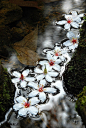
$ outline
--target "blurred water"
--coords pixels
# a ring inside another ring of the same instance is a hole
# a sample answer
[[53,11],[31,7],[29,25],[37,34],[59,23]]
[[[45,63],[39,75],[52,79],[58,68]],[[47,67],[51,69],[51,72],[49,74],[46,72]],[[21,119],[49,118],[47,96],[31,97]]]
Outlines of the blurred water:
[[[44,111],[43,112],[40,117],[42,118],[33,119],[29,118],[24,119],[22,118],[18,118],[18,117],[15,112],[11,112],[11,114],[7,120],[6,123],[8,123],[10,127],[11,128],[85,128],[81,119],[81,118],[75,110],[75,101],[78,99],[74,98],[73,100],[69,97],[66,94],[66,93],[63,88],[64,85],[63,84],[62,79],[52,83],[52,86],[56,85],[56,86],[60,91],[60,93],[55,96],[49,96],[50,98],[49,102],[43,105],[40,105],[39,107],[40,111]],[[67,31],[63,29],[63,28],[59,26],[55,26],[54,23],[58,16],[58,15],[57,15],[56,19],[55,17],[50,19],[51,22],[47,25],[49,26],[45,26],[45,30],[44,33],[39,33],[38,42],[37,52],[40,56],[41,57],[45,58],[46,57],[42,54],[42,50],[45,48],[51,48],[53,47],[55,43],[59,43],[63,40],[66,39],[66,35]],[[49,15],[51,13],[56,12],[54,11],[60,12],[59,15],[63,15],[61,14],[67,13],[72,10],[75,10],[79,12],[80,13],[85,12],[85,1],[83,0],[65,0],[57,1],[53,0],[56,1],[51,3],[46,3],[44,9],[44,15],[45,17]],[[16,63],[17,63],[16,54],[13,54],[9,59]],[[21,91],[20,89],[20,93],[26,96],[27,96],[28,92],[28,88],[27,91],[22,89]],[[9,69],[7,70],[10,71],[10,68],[14,68],[12,64],[10,67],[9,63],[5,65],[4,66]],[[60,75],[62,76],[63,73],[65,69],[65,65],[64,65],[61,71]],[[68,63],[71,59],[71,55],[72,57],[71,53],[67,62]],[[4,123],[4,127],[3,125],[0,127],[4,128],[8,128]],[[6,114],[9,115],[9,112]],[[23,121],[23,125],[22,123]],[[37,123],[38,121],[38,125]],[[6,117],[7,119],[7,116]],[[55,116],[57,117],[54,117]]]

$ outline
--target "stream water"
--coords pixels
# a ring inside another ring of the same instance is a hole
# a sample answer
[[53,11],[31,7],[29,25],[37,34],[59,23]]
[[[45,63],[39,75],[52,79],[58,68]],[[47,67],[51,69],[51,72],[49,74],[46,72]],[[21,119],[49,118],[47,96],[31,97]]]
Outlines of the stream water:
[[[66,53],[65,56],[66,60],[64,64],[61,65],[61,71],[59,72],[59,76],[56,81],[54,80],[55,81],[51,83],[51,87],[56,87],[58,90],[58,94],[54,95],[50,95],[49,93],[49,101],[48,101],[43,104],[38,105],[39,111],[42,113],[36,117],[30,117],[30,116],[23,118],[24,117],[19,117],[11,107],[5,116],[5,120],[2,122],[0,124],[2,128],[45,128],[85,128],[85,126],[84,126],[81,118],[76,111],[75,108],[76,97],[72,98],[70,97],[72,96],[68,96],[64,90],[63,78],[62,75],[65,70],[65,67],[70,60],[74,52],[73,50],[72,52]],[[41,52],[45,49],[50,48],[52,49],[57,43],[58,47],[62,42],[63,40],[67,39],[66,34],[67,34],[67,30],[64,30],[63,26],[55,25],[56,19],[56,17],[50,17],[50,21],[48,25],[44,27],[46,28],[45,29],[44,33],[39,33],[38,37],[37,52],[41,58],[46,59],[46,55]],[[53,14],[55,11],[60,13],[58,14],[60,15],[67,14],[70,12],[68,11],[74,10],[79,12],[79,14],[84,13],[85,13],[85,0],[68,0],[54,1],[54,3],[53,0],[52,1],[51,3],[46,3],[44,9],[44,15],[45,17],[49,15],[49,14]],[[16,89],[14,101],[16,104],[16,102],[15,98],[20,94],[27,98],[28,92],[30,91],[29,88],[23,89],[19,89],[15,83]],[[17,65],[17,58],[15,54],[13,54],[9,59],[16,62]],[[8,72],[10,72],[11,68],[15,68],[13,66],[9,67],[9,62],[7,65],[3,65],[8,69]],[[72,29],[72,32],[79,33],[79,29]],[[22,66],[21,64],[22,68],[24,68],[23,64]],[[31,72],[32,73],[33,73],[32,69]]]

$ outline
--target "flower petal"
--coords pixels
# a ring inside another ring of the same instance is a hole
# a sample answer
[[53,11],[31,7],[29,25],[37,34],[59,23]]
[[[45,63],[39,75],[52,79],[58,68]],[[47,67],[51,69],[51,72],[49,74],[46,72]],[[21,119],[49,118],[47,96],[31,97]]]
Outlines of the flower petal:
[[27,76],[29,73],[29,69],[27,69],[22,72],[23,76]]
[[33,91],[30,93],[29,93],[28,97],[32,97],[36,96],[39,92],[36,90],[34,91]]
[[71,24],[74,28],[78,28],[79,26],[79,24],[75,22],[71,22]]
[[53,58],[51,54],[50,53],[46,53],[48,54],[46,55],[48,60],[52,60]]
[[80,14],[77,16],[82,17],[84,16],[84,14]]
[[39,99],[42,101],[40,102],[44,102],[46,99],[46,94],[44,92],[40,92],[39,95]]
[[65,29],[70,29],[70,24],[66,23],[64,26]]
[[53,69],[57,70],[55,71],[60,71],[60,66],[56,64],[53,66]]
[[71,44],[70,40],[68,40],[62,44],[65,46],[70,46],[72,43]]
[[44,92],[52,93],[56,93],[56,89],[54,88],[46,87],[48,88],[44,88]]
[[13,109],[16,111],[24,107],[24,105],[20,103],[16,103],[18,104],[13,105]]
[[67,34],[67,36],[69,39],[76,38],[75,34],[71,31],[70,30]]
[[38,108],[34,107],[35,106],[30,106],[28,109],[28,113],[30,113],[34,115],[36,115],[38,112]]
[[37,68],[35,68],[34,71],[36,73],[43,73],[43,71],[41,69]]
[[20,81],[20,79],[18,78],[13,78],[11,81],[14,83],[16,83]]
[[16,101],[20,103],[28,102],[27,101],[27,99],[22,96],[20,96],[16,98]]
[[27,84],[27,82],[23,80],[23,82],[22,80],[20,84],[22,88],[25,88]]
[[45,80],[41,80],[40,83],[41,85],[45,86],[46,82]]
[[81,18],[79,16],[77,17],[72,21],[76,21],[74,22],[80,23],[81,22]]
[[57,46],[56,45],[54,51],[61,51],[61,48]]
[[25,80],[28,81],[34,81],[36,79],[33,77],[25,77]]
[[29,86],[35,89],[38,89],[38,84],[33,82],[29,82],[28,85]]
[[65,57],[63,56],[58,57],[63,61],[65,61]]
[[60,73],[57,72],[49,72],[48,74],[53,77],[59,76],[57,75]]
[[70,51],[72,49],[74,49],[78,47],[78,44],[76,44],[69,46]]
[[42,75],[38,75],[37,78],[36,76],[37,80],[42,80],[44,78],[44,74],[40,74]]
[[20,78],[21,74],[22,73],[20,73],[16,71],[15,71],[11,74],[14,76]]
[[18,111],[19,116],[27,117],[25,116],[27,116],[28,108],[23,108]]
[[59,25],[63,25],[67,23],[67,21],[65,20],[61,20],[63,21],[58,21],[57,24]]
[[77,17],[78,16],[76,11],[71,11],[73,17]]
[[[55,63],[58,64],[60,64],[62,61],[59,59],[57,59]],[[60,56],[59,57],[60,59]]]
[[45,60],[44,61],[40,61],[39,64],[42,65],[47,64],[49,62]]
[[32,98],[29,100],[29,101],[31,105],[34,105],[39,103],[41,101],[36,97]]
[[68,19],[72,19],[72,15],[66,15],[65,13],[65,18]]
[[45,77],[48,82],[52,82],[52,79],[50,75],[49,77],[48,73]]

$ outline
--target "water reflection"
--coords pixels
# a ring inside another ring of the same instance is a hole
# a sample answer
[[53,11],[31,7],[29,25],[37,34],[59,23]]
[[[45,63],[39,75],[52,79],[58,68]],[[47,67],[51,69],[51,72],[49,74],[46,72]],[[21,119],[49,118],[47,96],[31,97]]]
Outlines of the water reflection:
[[62,2],[62,7],[61,7],[64,12],[67,13],[68,13],[68,12],[72,7],[73,9],[73,5],[71,0],[66,0]]
[[[61,8],[63,10],[63,12],[68,13],[69,11],[75,9],[77,11],[80,12],[80,11],[85,11],[85,9],[82,7],[82,4],[83,4],[83,7],[85,3],[84,2],[85,2],[84,0],[81,1],[81,0],[64,0],[64,1],[62,1],[62,5]],[[83,3],[84,3],[84,4]]]

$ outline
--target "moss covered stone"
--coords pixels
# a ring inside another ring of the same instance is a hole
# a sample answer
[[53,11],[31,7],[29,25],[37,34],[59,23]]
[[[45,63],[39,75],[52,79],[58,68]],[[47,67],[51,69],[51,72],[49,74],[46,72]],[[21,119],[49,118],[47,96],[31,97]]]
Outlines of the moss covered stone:
[[82,26],[80,30],[80,37],[79,42],[80,42],[78,47],[72,58],[70,62],[68,63],[67,68],[64,74],[64,82],[68,92],[69,93],[74,95],[77,96],[77,94],[78,94],[82,91],[84,86],[86,86],[86,21],[85,21]]
[[83,89],[83,91],[78,95],[78,99],[76,103],[76,109],[81,117],[83,122],[85,125],[86,127],[86,85]]
[[11,80],[8,73],[7,74],[7,69],[4,69],[1,65],[0,63],[0,121],[4,120],[6,112],[8,111],[10,107],[12,107],[14,99],[14,86],[11,82]]

